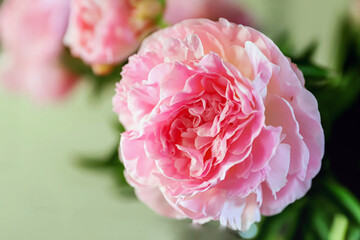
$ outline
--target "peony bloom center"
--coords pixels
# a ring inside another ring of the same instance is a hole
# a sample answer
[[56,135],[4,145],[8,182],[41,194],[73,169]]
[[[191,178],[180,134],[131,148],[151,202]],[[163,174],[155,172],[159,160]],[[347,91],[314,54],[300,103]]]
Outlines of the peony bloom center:
[[[170,76],[178,76],[187,78],[182,84],[178,84],[179,91],[175,91],[173,83],[178,80],[171,78],[166,80],[161,84],[164,90],[160,95],[161,99],[159,103],[153,110],[148,117],[153,132],[146,141],[145,145],[147,154],[152,159],[163,176],[160,176],[171,195],[192,195],[194,190],[204,190],[219,183],[224,177],[230,167],[245,160],[251,152],[253,139],[258,136],[264,124],[264,107],[260,96],[253,90],[251,81],[244,77],[233,65],[223,62],[217,54],[209,53],[199,60],[194,60],[192,69],[181,63],[163,64],[170,72]],[[221,74],[214,72],[210,67],[217,63],[224,70]],[[172,184],[177,180],[182,181],[182,185],[179,189]],[[187,73],[180,76],[179,72]]]

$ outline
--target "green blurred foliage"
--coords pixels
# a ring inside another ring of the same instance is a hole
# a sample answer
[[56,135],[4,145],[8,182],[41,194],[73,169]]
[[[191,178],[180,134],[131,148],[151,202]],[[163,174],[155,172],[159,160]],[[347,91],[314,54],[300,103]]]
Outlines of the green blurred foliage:
[[121,75],[122,67],[127,64],[127,60],[115,66],[112,70],[108,75],[101,76],[95,75],[90,66],[86,64],[80,59],[72,56],[69,49],[66,49],[63,53],[62,58],[62,62],[65,67],[70,70],[74,73],[82,77],[87,81],[89,81],[92,83],[94,96],[98,96],[104,89],[110,85],[115,86],[115,83],[121,81]]

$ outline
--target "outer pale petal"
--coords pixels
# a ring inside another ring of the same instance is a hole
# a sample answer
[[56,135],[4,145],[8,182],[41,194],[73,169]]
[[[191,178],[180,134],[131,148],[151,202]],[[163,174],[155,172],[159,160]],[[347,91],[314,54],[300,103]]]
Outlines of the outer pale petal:
[[[135,103],[141,100],[147,100],[145,102],[156,105],[157,96],[158,94],[154,93],[154,83],[147,81],[150,71],[158,64],[162,62],[162,58],[158,54],[151,52],[147,53],[142,55],[135,55],[129,58],[129,63],[125,66],[124,66],[121,74],[122,78],[121,82],[116,84],[116,93],[112,99],[113,107],[113,111],[119,114],[119,119],[123,124],[126,130],[133,130],[138,128],[139,124],[138,120],[151,111],[149,108],[149,104],[145,105],[148,107],[147,110],[141,107],[140,109],[136,109],[129,107],[132,98]],[[130,93],[129,93],[135,84],[140,84],[142,83],[149,86],[149,90],[146,95],[151,94],[151,101],[149,98],[145,99],[142,99],[142,96],[135,99],[133,97],[141,93],[144,92],[146,87],[140,87],[138,91],[134,89],[132,96]],[[133,110],[138,112],[136,115]]]
[[[164,45],[168,38],[175,37],[181,39],[185,39],[189,35],[196,34],[202,42],[204,54],[214,52],[226,60],[227,60],[226,55],[232,56],[233,52],[228,49],[226,53],[224,48],[229,42],[229,38],[225,37],[223,29],[228,27],[226,25],[216,24],[212,21],[205,19],[189,19],[177,24],[173,26],[175,27],[163,29],[151,35],[146,39],[144,41],[139,51],[140,53],[150,51],[162,51]],[[241,28],[238,28],[236,24],[231,25],[235,31],[241,31]]]
[[200,223],[204,223],[210,220],[219,220],[221,225],[232,228],[233,230],[244,231],[248,230],[252,223],[260,221],[259,202],[256,193],[252,193],[245,198],[226,198],[226,191],[218,190],[214,188],[207,191],[199,193],[191,197],[187,197],[176,201],[175,199],[168,198],[175,208],[182,212],[188,217],[194,220],[194,222]]
[[144,146],[147,136],[136,131],[127,131],[122,134],[120,144],[121,159],[124,164],[127,171],[131,178],[136,179],[140,183],[146,185],[152,185],[156,184],[156,180],[153,176],[153,170],[155,166],[153,160],[148,158],[144,148]]
[[290,154],[291,148],[288,144],[284,144],[282,143],[277,147],[275,155],[270,159],[269,164],[270,170],[266,179],[266,183],[269,188],[272,192],[272,193],[276,198],[276,193],[286,185],[289,168],[291,159],[290,158]]
[[157,65],[163,62],[163,57],[158,54],[159,53],[153,52],[146,52],[148,53],[140,54],[136,54],[130,57],[129,59],[129,63],[124,66],[121,73],[122,77],[121,84],[126,85],[124,86],[130,87],[134,84],[136,83],[140,83],[143,81],[148,79],[148,76],[152,68],[153,68]]
[[293,106],[296,118],[299,123],[300,128],[300,132],[303,137],[306,144],[309,150],[310,155],[306,178],[309,179],[313,178],[319,171],[321,166],[321,160],[323,156],[324,152],[324,133],[321,125],[320,116],[317,105],[317,102],[314,96],[306,89],[302,89],[299,94],[294,100]]
[[255,92],[256,91],[260,94],[263,99],[266,97],[267,93],[267,86],[269,82],[272,75],[272,64],[263,53],[259,50],[255,44],[249,41],[248,41],[246,42],[245,43],[245,50],[247,53],[254,69],[253,70],[255,74],[255,78],[252,82]]
[[156,212],[161,215],[167,217],[180,219],[185,217],[182,213],[175,210],[167,201],[158,187],[154,186],[149,186],[143,185],[137,182],[133,179],[125,172],[125,176],[128,183],[135,188],[135,193],[137,197],[149,207]]
[[306,181],[301,180],[295,176],[292,175],[288,176],[286,185],[278,192],[276,194],[276,199],[268,187],[269,186],[262,184],[263,196],[263,202],[261,208],[261,213],[268,216],[280,213],[285,207],[292,203],[296,200],[304,196],[310,188],[311,184],[311,180],[304,180]]
[[289,171],[289,174],[297,174],[301,179],[305,179],[307,166],[309,162],[309,151],[306,144],[304,143],[303,138],[299,131],[300,131],[299,124],[296,119],[293,109],[289,103],[284,99],[278,96],[273,95],[269,97],[265,112],[266,118],[266,124],[273,126],[281,126],[283,130],[284,137],[283,143],[289,144],[291,147],[291,159]]
[[112,100],[113,106],[113,111],[119,114],[119,119],[121,123],[122,123],[126,130],[133,130],[137,129],[137,125],[139,124],[134,121],[133,113],[132,115],[132,113],[128,107],[128,103],[127,94],[128,88],[122,84],[117,82],[116,87],[116,93],[113,98]]

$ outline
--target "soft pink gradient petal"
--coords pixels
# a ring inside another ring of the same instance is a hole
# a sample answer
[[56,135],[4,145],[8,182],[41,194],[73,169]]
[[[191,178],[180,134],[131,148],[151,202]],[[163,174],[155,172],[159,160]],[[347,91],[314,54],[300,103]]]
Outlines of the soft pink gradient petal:
[[164,197],[164,196],[158,187],[154,187],[143,185],[139,183],[135,180],[129,176],[127,172],[124,173],[124,174],[128,183],[135,188],[135,193],[138,198],[145,203],[153,210],[159,214],[166,217],[180,219],[185,217],[185,216],[174,209],[168,202]]
[[121,151],[121,158],[127,170],[127,172],[132,178],[137,180],[140,184],[149,185],[156,183],[156,179],[154,179],[153,174],[154,169],[155,165],[154,162],[148,159],[144,147],[144,142],[147,136],[141,134],[141,133],[134,131],[129,131],[122,134],[121,139],[120,145]]
[[266,114],[266,124],[274,126],[281,126],[285,135],[283,142],[291,146],[291,150],[290,154],[291,160],[289,171],[289,174],[297,174],[301,179],[305,179],[306,175],[307,166],[309,162],[309,151],[307,145],[303,142],[303,137],[300,133],[300,128],[295,116],[294,111],[289,103],[284,99],[274,95],[267,101],[265,116]]
[[202,192],[190,197],[175,201],[175,199],[168,197],[169,201],[177,210],[193,220],[194,222],[203,224],[211,220],[219,220],[222,226],[226,226],[239,231],[245,231],[255,222],[260,222],[260,217],[259,203],[255,193],[251,193],[247,198],[226,198],[226,192],[220,190],[212,189],[206,192]]
[[261,214],[268,216],[274,215],[280,213],[287,206],[292,203],[296,200],[304,196],[311,186],[311,180],[306,180],[304,181],[299,179],[295,176],[291,175],[292,176],[288,176],[286,185],[278,192],[276,194],[276,199],[271,191],[266,185],[262,185],[263,197],[263,202],[261,208]]
[[281,143],[278,147],[277,147],[275,155],[269,160],[269,166],[270,170],[267,177],[266,182],[267,185],[272,192],[274,196],[275,197],[276,197],[276,193],[280,190],[285,186],[287,182],[287,178],[289,170],[290,160],[290,151],[291,153],[290,145]]
[[255,91],[256,91],[260,94],[262,98],[265,98],[267,94],[267,86],[269,82],[272,75],[272,64],[262,52],[257,48],[255,44],[249,41],[248,41],[246,42],[245,43],[245,50],[247,54],[254,69],[253,69],[255,76],[254,80],[252,82]]
[[312,179],[319,172],[321,165],[321,160],[324,153],[324,148],[325,144],[324,133],[321,125],[320,116],[317,105],[317,102],[314,96],[306,89],[302,89],[299,94],[294,100],[294,107],[295,115],[299,123],[300,131],[309,150],[310,157],[309,158],[309,162],[307,170],[307,174],[306,179]]

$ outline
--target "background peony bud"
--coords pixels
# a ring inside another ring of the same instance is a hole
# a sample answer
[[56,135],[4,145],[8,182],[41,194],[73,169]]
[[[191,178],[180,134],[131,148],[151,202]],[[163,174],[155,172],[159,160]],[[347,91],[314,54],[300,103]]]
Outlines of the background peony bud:
[[106,74],[106,72],[98,71],[100,65],[100,69],[103,70],[105,65],[114,65],[123,61],[136,50],[143,37],[150,31],[154,29],[156,18],[162,12],[162,8],[158,0],[73,0],[71,4],[71,13],[69,27],[66,34],[65,43],[70,49],[73,55],[79,57],[87,63],[93,66],[94,73],[99,73]]
[[294,201],[302,197],[310,188],[312,179],[319,171],[324,150],[324,137],[316,100],[312,94],[305,89],[303,76],[299,69],[287,59],[270,39],[254,29],[231,23],[224,19],[217,22],[203,19],[185,21],[157,32],[145,39],[137,55],[132,56],[122,72],[122,80],[117,85],[113,101],[114,109],[127,131],[122,134],[120,146],[121,157],[126,169],[125,174],[129,183],[134,187],[138,198],[159,214],[170,217],[193,219],[197,223],[204,223],[211,220],[218,220],[221,224],[236,230],[245,231],[255,222],[260,221],[260,216],[277,214]]
[[52,1],[44,0],[25,1],[19,0],[7,0],[2,4],[0,16],[0,35],[2,47],[1,72],[1,81],[10,88],[21,90],[40,102],[44,101],[57,99],[63,97],[74,85],[76,77],[61,65],[60,60],[63,49],[62,41],[68,22],[69,4],[69,0],[56,0]]
[[168,22],[174,24],[186,19],[197,18],[207,18],[213,20],[217,20],[222,17],[227,19],[232,22],[245,25],[251,26],[254,24],[252,19],[251,19],[250,15],[246,14],[243,8],[239,5],[239,1],[233,0],[198,0],[194,1],[178,0],[166,0],[166,10],[164,15],[164,19]]

